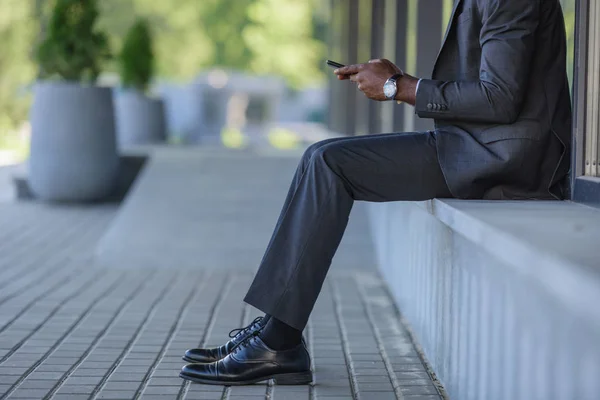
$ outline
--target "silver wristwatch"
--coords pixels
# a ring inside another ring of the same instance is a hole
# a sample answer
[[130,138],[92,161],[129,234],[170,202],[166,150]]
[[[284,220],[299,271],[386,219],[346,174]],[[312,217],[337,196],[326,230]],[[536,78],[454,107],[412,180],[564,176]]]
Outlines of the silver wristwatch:
[[398,73],[389,78],[385,83],[383,87],[384,94],[387,99],[389,100],[393,100],[396,96],[398,91],[396,82],[404,75],[399,73]]

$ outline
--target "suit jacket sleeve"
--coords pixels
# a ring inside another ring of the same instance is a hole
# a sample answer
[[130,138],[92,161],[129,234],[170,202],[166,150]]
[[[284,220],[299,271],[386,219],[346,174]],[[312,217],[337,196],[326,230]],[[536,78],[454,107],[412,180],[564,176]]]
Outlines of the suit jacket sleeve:
[[479,81],[442,81],[425,79],[421,81],[416,98],[416,112],[419,117],[439,119],[494,123],[513,123],[519,116],[528,85],[530,66],[535,47],[535,36],[540,14],[540,0],[490,0],[481,15],[482,23],[479,40],[482,52],[479,77]]

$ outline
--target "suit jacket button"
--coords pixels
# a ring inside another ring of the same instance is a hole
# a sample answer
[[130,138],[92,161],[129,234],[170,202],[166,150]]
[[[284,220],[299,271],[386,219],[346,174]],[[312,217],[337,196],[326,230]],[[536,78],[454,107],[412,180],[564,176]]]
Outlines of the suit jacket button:
[[445,111],[447,110],[447,106],[446,105],[442,105],[442,110]]
[[433,104],[432,103],[428,103],[427,106],[427,108],[431,110],[432,108],[433,110]]

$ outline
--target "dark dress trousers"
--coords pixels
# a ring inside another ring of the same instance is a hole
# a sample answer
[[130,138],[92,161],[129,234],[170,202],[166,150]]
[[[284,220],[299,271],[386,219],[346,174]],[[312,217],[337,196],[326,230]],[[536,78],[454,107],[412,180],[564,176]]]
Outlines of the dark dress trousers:
[[273,234],[255,278],[245,298],[246,302],[298,329],[303,329],[313,308],[334,255],[345,230],[353,202],[357,200],[380,202],[450,197],[472,199],[564,199],[564,182],[570,166],[571,110],[566,70],[566,41],[563,14],[558,0],[456,0],[450,23],[431,78],[422,79],[417,93],[416,112],[420,117],[435,119],[435,131],[416,133],[399,133],[330,139],[310,146],[300,162]]

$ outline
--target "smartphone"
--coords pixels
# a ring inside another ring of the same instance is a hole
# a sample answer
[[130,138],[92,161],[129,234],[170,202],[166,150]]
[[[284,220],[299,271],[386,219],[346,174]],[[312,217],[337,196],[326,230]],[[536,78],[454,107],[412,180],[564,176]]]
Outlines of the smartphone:
[[344,65],[327,59],[326,64],[329,66],[333,68],[340,68],[346,66]]

